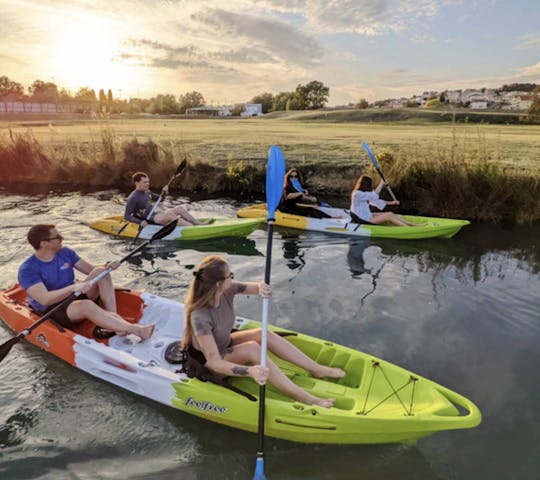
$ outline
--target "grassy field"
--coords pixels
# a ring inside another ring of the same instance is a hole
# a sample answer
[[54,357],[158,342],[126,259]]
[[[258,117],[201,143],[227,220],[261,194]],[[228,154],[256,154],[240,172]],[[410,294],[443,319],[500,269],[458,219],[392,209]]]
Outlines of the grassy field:
[[[172,142],[183,147],[192,159],[217,163],[226,161],[229,155],[236,159],[265,159],[269,145],[276,144],[281,146],[289,163],[296,164],[319,162],[346,165],[359,161],[367,164],[368,160],[360,145],[361,141],[365,141],[373,147],[390,149],[398,161],[417,156],[429,156],[455,145],[472,152],[481,151],[490,159],[505,167],[534,172],[540,171],[540,126],[523,125],[460,124],[427,122],[421,123],[387,123],[333,122],[302,120],[309,117],[309,111],[267,118],[233,119],[177,119],[161,118],[113,119],[107,121],[120,143],[136,137],[141,141],[151,139],[156,142]],[[38,142],[45,146],[60,146],[69,143],[84,145],[99,142],[103,124],[96,121],[78,121],[66,119],[59,121],[49,120],[8,122],[0,120],[0,135],[6,135],[9,129],[20,133],[30,130]]]
[[130,174],[137,170],[149,172],[154,185],[163,185],[181,159],[188,157],[189,169],[174,185],[180,191],[205,195],[243,195],[262,199],[267,152],[270,145],[277,144],[283,149],[288,165],[302,168],[310,189],[324,196],[339,196],[346,203],[358,175],[365,173],[378,177],[361,145],[364,140],[372,147],[382,168],[406,211],[429,215],[485,221],[530,224],[540,220],[540,126],[425,121],[387,122],[348,122],[334,112],[334,121],[321,120],[319,112],[294,112],[251,119],[193,119],[162,117],[101,119],[54,118],[21,118],[9,122],[0,120],[0,167],[5,173],[5,185],[20,188],[27,184],[54,185],[64,188],[107,187],[130,189]]

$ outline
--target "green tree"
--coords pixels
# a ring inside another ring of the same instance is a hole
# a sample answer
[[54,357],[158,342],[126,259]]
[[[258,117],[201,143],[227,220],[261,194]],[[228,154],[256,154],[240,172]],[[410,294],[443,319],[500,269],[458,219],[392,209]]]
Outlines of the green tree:
[[104,89],[100,89],[98,94],[99,102],[99,109],[102,113],[103,112],[107,111],[107,100]]
[[51,82],[45,82],[41,80],[35,80],[32,84],[28,89],[31,99],[36,102],[43,103],[57,103],[59,96],[58,89],[57,85]]
[[287,110],[287,105],[290,100],[294,97],[294,92],[281,92],[273,97],[272,111],[283,111]]
[[534,123],[540,123],[540,85],[534,89],[533,94],[533,98],[532,103],[527,113],[527,120]]
[[358,109],[365,109],[369,107],[369,104],[367,100],[363,98],[356,103],[355,108]]
[[237,103],[239,104],[235,104],[231,110],[231,115],[234,116],[240,116],[241,114],[241,113],[245,111],[245,104],[241,103]]
[[6,101],[17,101],[22,100],[24,94],[24,90],[21,84],[10,80],[7,76],[0,76],[0,99]]
[[80,102],[93,103],[97,103],[97,99],[96,95],[95,90],[92,89],[87,87],[81,87],[76,93],[74,97],[75,100]]
[[179,113],[184,114],[187,109],[199,107],[204,105],[205,101],[203,95],[199,92],[193,91],[179,95]]
[[441,102],[440,102],[439,98],[432,98],[428,100],[427,100],[424,106],[426,107],[424,108],[436,108],[441,106]]
[[161,94],[151,99],[150,106],[150,113],[159,114],[170,114],[179,113],[179,106],[174,95],[169,94],[163,95]]
[[316,109],[323,108],[328,101],[329,93],[329,88],[327,87],[321,82],[314,80],[305,85],[298,84],[295,92],[297,99],[294,105],[300,105],[304,106],[304,109]]
[[262,113],[267,113],[272,110],[273,106],[274,97],[271,93],[265,92],[266,93],[259,94],[252,98],[250,103],[259,104],[263,105],[262,106]]

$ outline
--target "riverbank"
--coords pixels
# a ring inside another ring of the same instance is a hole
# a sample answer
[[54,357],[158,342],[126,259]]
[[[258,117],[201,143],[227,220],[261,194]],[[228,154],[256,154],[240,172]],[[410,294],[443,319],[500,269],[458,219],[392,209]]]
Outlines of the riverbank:
[[358,175],[366,172],[378,178],[360,144],[362,140],[367,141],[378,156],[382,168],[401,204],[400,211],[497,223],[533,224],[540,221],[539,187],[540,183],[540,127],[526,126],[459,125],[455,123],[416,125],[401,123],[386,124],[338,123],[298,120],[292,112],[288,119],[272,118],[234,120],[200,119],[191,121],[166,118],[118,120],[95,118],[90,121],[65,120],[61,125],[43,120],[32,124],[15,122],[2,125],[0,140],[0,168],[6,172],[4,186],[11,191],[23,192],[32,185],[63,189],[116,188],[127,191],[131,188],[130,176],[136,169],[148,172],[154,186],[164,185],[182,158],[188,158],[189,168],[171,189],[184,194],[239,196],[262,201],[267,149],[272,144],[279,144],[286,155],[288,165],[301,168],[309,189],[321,196],[342,197],[342,206],[347,205],[350,192]]

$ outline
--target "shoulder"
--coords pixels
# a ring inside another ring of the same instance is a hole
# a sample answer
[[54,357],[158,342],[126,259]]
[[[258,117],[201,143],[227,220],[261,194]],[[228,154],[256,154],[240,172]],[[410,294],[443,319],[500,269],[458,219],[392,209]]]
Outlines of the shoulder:
[[37,258],[33,255],[29,257],[19,266],[19,272],[28,272],[33,270],[37,268],[39,264]]

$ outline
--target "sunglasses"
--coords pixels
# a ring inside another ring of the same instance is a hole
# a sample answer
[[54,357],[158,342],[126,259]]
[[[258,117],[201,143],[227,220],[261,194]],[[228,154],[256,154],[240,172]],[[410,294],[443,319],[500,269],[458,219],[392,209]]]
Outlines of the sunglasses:
[[234,273],[232,272],[230,272],[229,275],[225,276],[223,280],[230,279],[228,278],[233,279],[234,279]]
[[53,237],[47,238],[46,241],[59,240],[63,240],[63,237],[59,234]]
[[296,174],[292,174],[291,173],[290,178],[298,178],[298,175]]

